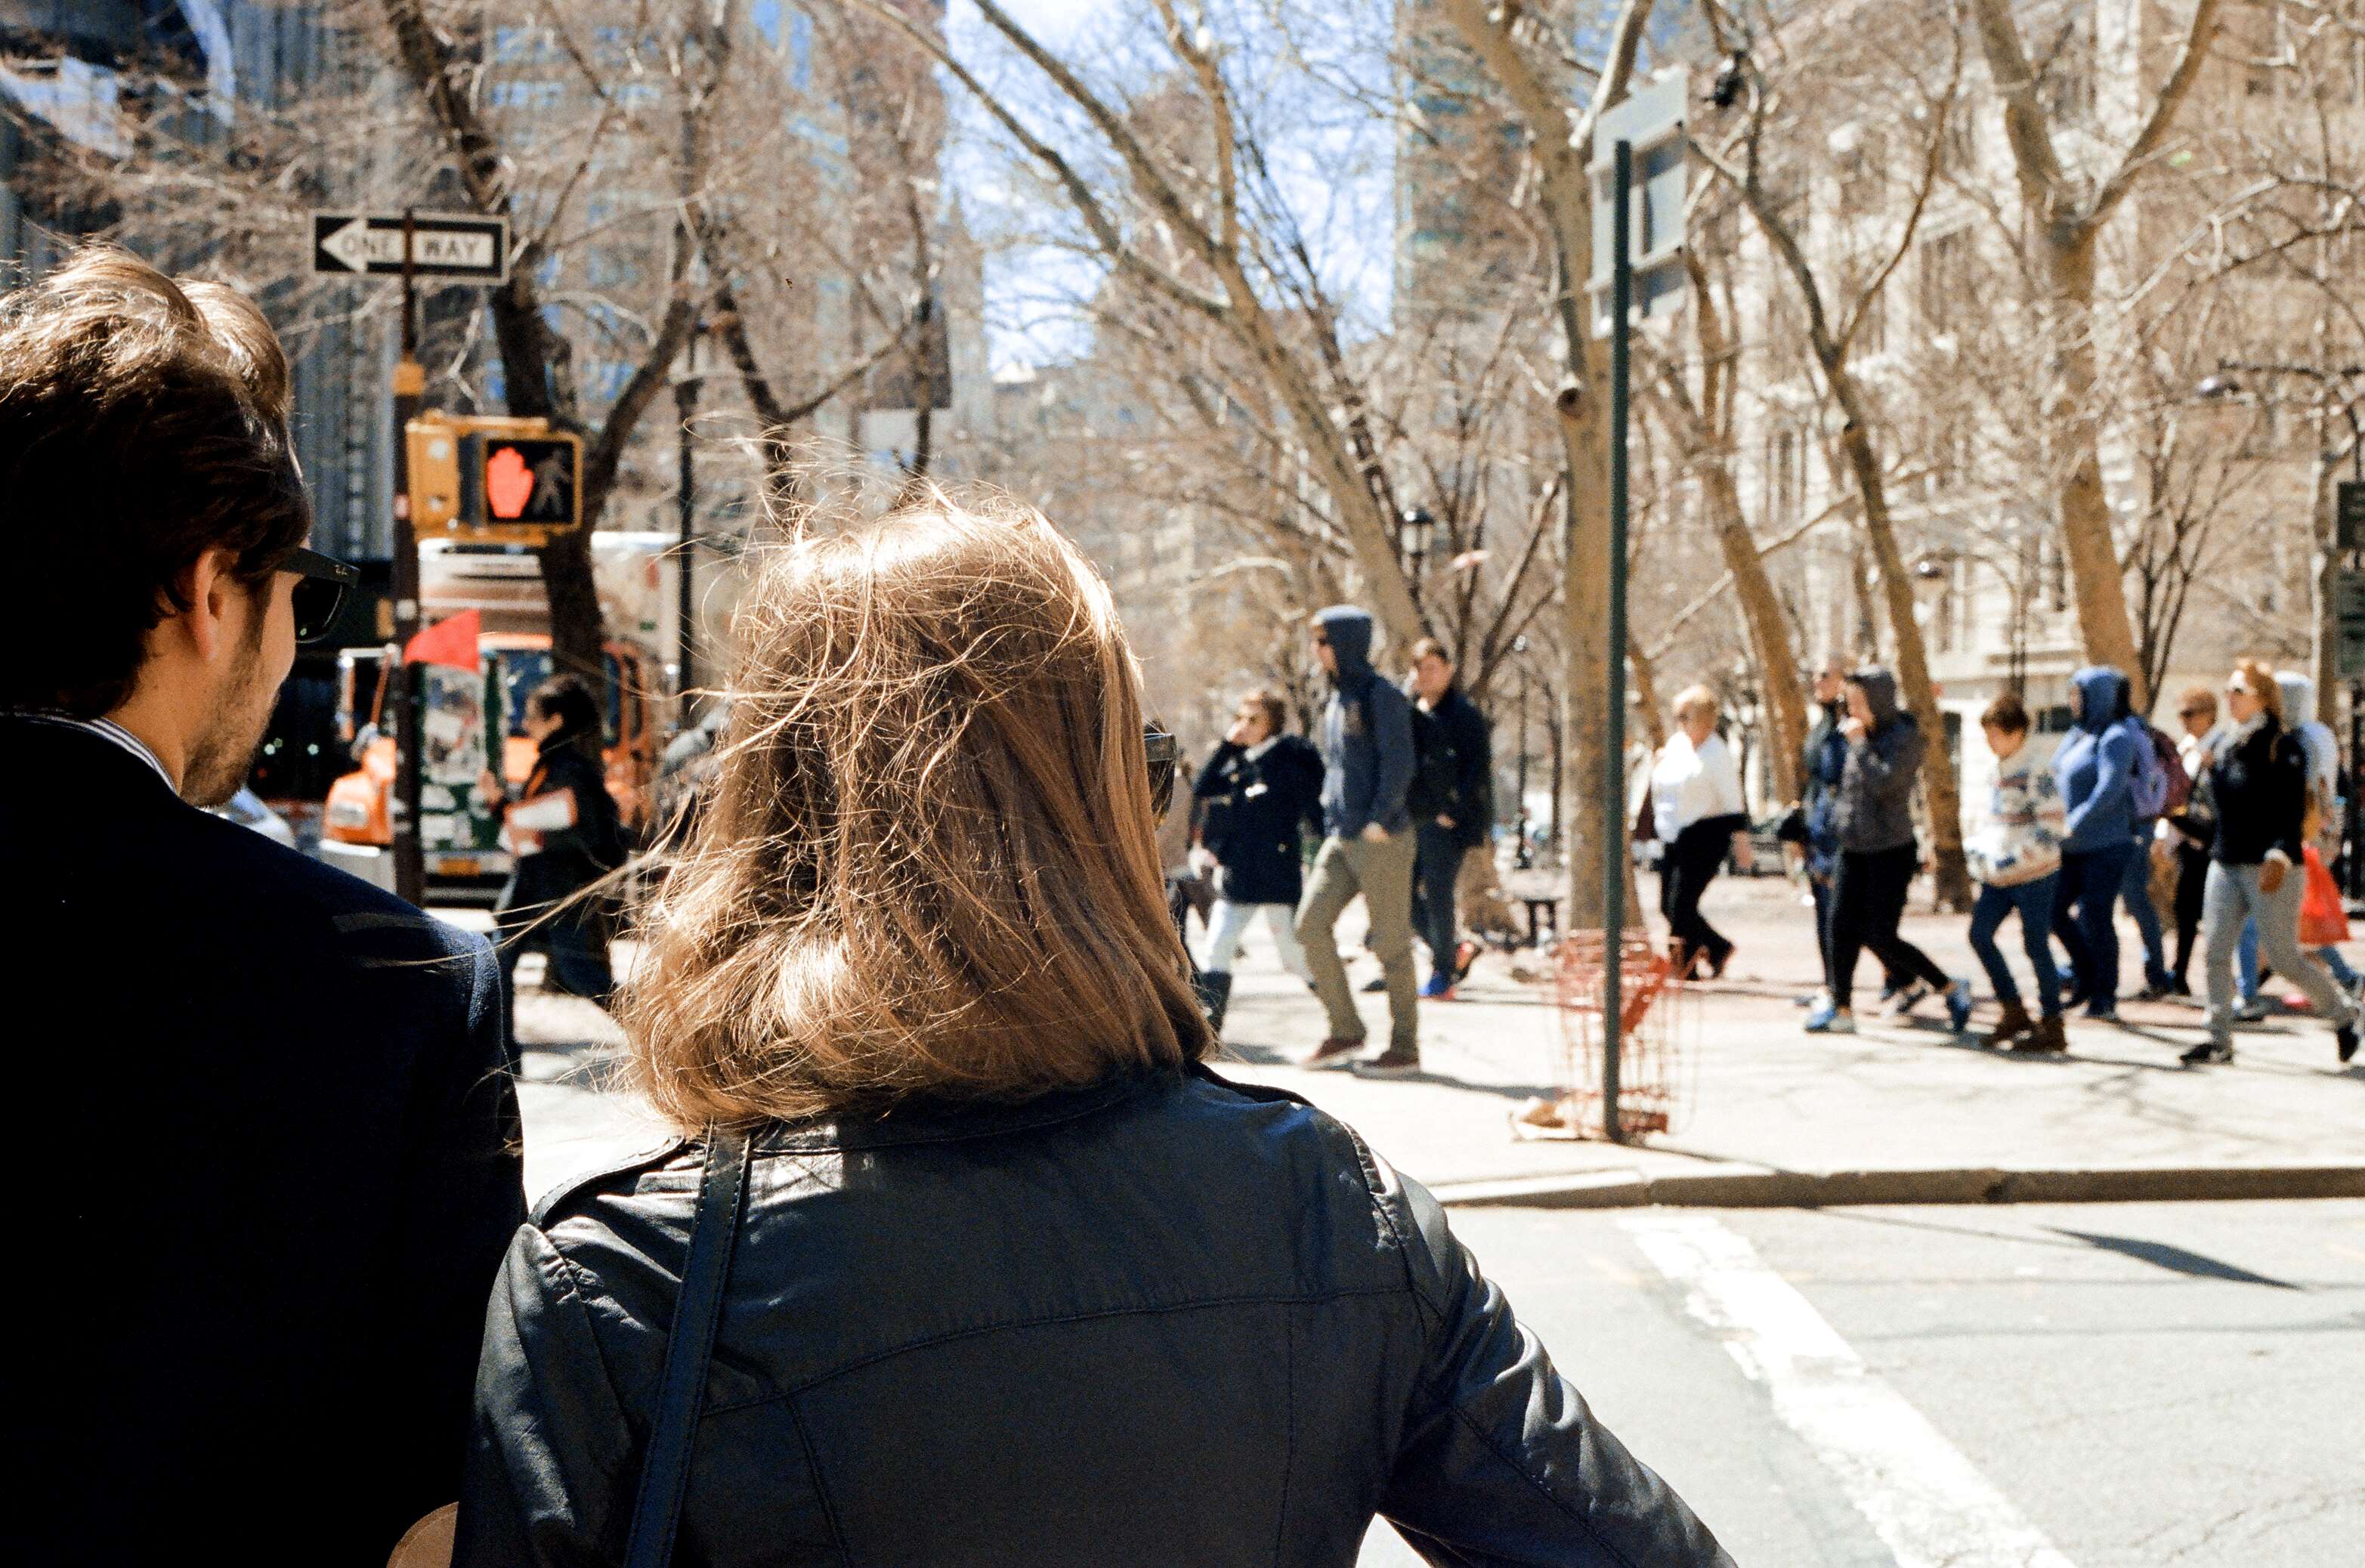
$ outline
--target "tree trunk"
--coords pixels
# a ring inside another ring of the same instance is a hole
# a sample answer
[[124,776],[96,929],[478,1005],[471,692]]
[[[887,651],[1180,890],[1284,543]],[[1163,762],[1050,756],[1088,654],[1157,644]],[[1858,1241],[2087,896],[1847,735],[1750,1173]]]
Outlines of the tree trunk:
[[2045,241],[2048,268],[2056,296],[2054,329],[2058,367],[2053,412],[2055,427],[2067,433],[2068,464],[2057,498],[2059,523],[2074,588],[2082,644],[2089,661],[2117,666],[2128,677],[2135,711],[2147,712],[2151,701],[2128,610],[2109,505],[2102,476],[2096,398],[2097,357],[2091,336],[2095,286],[2095,244],[2090,231],[2079,242],[2068,245],[2050,236]]
[[[1943,717],[1929,673],[1920,625],[1914,615],[1913,591],[1889,516],[1878,462],[1862,420],[1851,418],[1841,432],[1841,444],[1863,498],[1866,534],[1871,547],[1896,650],[1897,676],[1908,707],[1923,734],[1922,780],[1933,840],[1933,878],[1939,907],[1959,913],[1969,909],[1972,894],[1962,844],[1960,792],[1946,746]],[[1855,402],[1853,382],[1847,380],[1842,404],[1853,409]],[[1844,364],[1826,367],[1839,383],[1848,376]]]
[[[1570,357],[1581,370],[1583,392],[1562,395],[1560,420],[1568,479],[1564,497],[1563,606],[1565,655],[1563,688],[1566,746],[1576,774],[1574,818],[1564,846],[1569,883],[1569,923],[1572,928],[1599,927],[1605,916],[1604,875],[1610,863],[1610,842],[1623,811],[1623,790],[1607,788],[1608,647],[1608,369],[1606,356],[1580,326],[1570,342]],[[1581,321],[1582,301],[1564,303],[1565,324]]]
[[1807,728],[1802,678],[1780,604],[1754,538],[1744,521],[1730,465],[1720,458],[1703,465],[1700,470],[1712,512],[1720,547],[1741,604],[1744,624],[1757,655],[1770,729],[1771,771],[1776,792],[1786,804],[1800,797],[1799,769]]
[[1654,753],[1665,745],[1667,739],[1664,712],[1657,690],[1655,665],[1638,640],[1629,633],[1628,655],[1631,669],[1636,709],[1640,715],[1643,734]]

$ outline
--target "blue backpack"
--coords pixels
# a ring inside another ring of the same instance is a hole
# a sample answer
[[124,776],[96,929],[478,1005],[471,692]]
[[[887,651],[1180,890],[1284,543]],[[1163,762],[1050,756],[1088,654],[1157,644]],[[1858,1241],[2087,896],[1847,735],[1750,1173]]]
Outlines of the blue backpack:
[[2151,728],[2138,718],[2130,717],[2122,722],[2132,742],[2135,758],[2131,791],[2132,813],[2139,820],[2157,819],[2169,806],[2171,782],[2156,748]]

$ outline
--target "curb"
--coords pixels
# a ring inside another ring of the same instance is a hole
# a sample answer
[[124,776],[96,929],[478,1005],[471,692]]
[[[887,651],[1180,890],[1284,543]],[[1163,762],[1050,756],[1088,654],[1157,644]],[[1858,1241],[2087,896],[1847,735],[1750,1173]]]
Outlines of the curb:
[[1611,1208],[1654,1206],[1694,1207],[1814,1207],[1860,1205],[2258,1200],[2365,1197],[2365,1164],[2329,1165],[2022,1169],[1979,1168],[1803,1171],[1744,1165],[1709,1172],[1651,1176],[1628,1169],[1568,1174],[1440,1183],[1430,1188],[1433,1197],[1448,1207]]

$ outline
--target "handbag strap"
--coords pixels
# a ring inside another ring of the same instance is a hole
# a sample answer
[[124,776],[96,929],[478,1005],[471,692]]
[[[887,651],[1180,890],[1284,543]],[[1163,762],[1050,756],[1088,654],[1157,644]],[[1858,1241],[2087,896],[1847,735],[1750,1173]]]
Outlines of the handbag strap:
[[625,1559],[625,1568],[665,1568],[669,1562],[689,1473],[696,1429],[751,1159],[752,1141],[743,1130],[711,1129],[678,1305],[667,1347],[657,1417],[644,1461]]

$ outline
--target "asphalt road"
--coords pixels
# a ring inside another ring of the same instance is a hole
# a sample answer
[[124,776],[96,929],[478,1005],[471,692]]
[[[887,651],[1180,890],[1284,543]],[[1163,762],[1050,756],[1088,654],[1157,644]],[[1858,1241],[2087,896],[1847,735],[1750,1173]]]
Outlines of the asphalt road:
[[[2151,1568],[2178,1562],[2268,1568],[2365,1563],[2365,1203],[2298,1202],[1794,1211],[1457,1211],[1452,1223],[1602,1418],[1693,1504],[1741,1563],[1801,1567]],[[1418,1562],[1383,1523],[1366,1544],[1366,1568]]]

